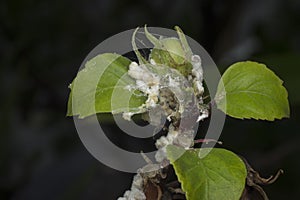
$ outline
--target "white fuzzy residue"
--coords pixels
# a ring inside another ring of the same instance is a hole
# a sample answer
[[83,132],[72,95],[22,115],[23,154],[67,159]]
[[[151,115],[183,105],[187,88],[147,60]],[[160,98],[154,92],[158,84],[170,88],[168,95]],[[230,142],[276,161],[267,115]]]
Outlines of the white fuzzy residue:
[[125,192],[123,197],[120,197],[116,200],[146,200],[146,197],[143,191],[143,177],[139,173],[135,175],[133,179],[132,185],[130,190],[128,190]]
[[197,121],[197,122],[201,121],[209,117],[209,111],[206,109],[202,109],[200,110],[201,114],[198,116]]
[[[160,77],[156,74],[152,72],[144,65],[139,65],[135,62],[132,62],[129,66],[128,75],[130,76],[136,80],[136,82],[135,86],[129,85],[131,86],[126,87],[126,89],[130,90],[135,89],[139,90],[148,96],[144,106],[146,109],[153,108],[157,105],[160,86]],[[128,112],[130,113],[124,113],[123,115],[124,119],[129,120],[131,119],[131,116],[136,113],[134,113]]]
[[204,92],[204,88],[202,83],[203,81],[203,71],[202,64],[200,56],[196,55],[193,55],[191,59],[193,67],[192,72],[193,77],[194,75],[193,84],[196,90],[196,95],[202,95]]
[[[191,91],[193,91],[200,104],[198,106],[200,113],[196,122],[198,122],[208,117],[209,113],[207,108],[201,106],[203,102],[202,96],[204,92],[203,81],[203,70],[200,56],[194,54],[191,58],[191,62],[193,67],[191,73],[188,77],[188,81],[194,86],[190,90],[183,85],[183,80],[176,76],[176,73],[172,74],[159,75],[153,72],[145,65],[138,65],[135,61],[130,64],[128,73],[135,81],[135,85],[126,86],[126,89],[131,90],[139,90],[144,93],[148,97],[142,109],[150,111],[149,110],[157,108],[158,103],[162,106],[165,115],[170,122],[173,118],[180,119],[180,115],[184,112],[187,105],[186,99],[187,100]],[[150,164],[153,165],[157,165],[162,163],[167,160],[166,147],[169,145],[176,145],[188,149],[193,145],[194,139],[194,130],[180,130],[175,128],[171,123],[168,130],[168,134],[157,139],[155,145],[158,150],[155,155],[155,159],[158,164]],[[143,192],[144,184],[144,176],[141,168],[135,177],[134,177],[131,189],[126,191],[123,197],[118,198],[118,200],[142,200],[146,199],[145,193]],[[123,113],[123,119],[130,120],[135,113],[131,112]],[[161,113],[157,113],[157,120],[156,124],[160,124],[160,117]],[[154,60],[150,59],[150,63],[152,66],[156,64]],[[174,92],[175,97],[171,97]]]

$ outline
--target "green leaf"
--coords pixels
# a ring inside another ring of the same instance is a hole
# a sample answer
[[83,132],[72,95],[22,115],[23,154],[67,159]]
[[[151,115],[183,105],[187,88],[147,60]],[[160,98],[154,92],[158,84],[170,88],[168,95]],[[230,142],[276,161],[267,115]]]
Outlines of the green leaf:
[[139,63],[140,64],[144,64],[148,63],[146,59],[142,56],[138,49],[135,41],[136,39],[136,34],[139,29],[139,27],[137,27],[133,33],[131,41],[133,49],[138,59]]
[[185,53],[185,58],[190,62],[191,62],[191,58],[193,54],[191,49],[182,30],[181,30],[179,26],[175,26],[175,30],[176,30],[178,35],[181,42],[182,47]]
[[137,91],[130,91],[126,86],[134,85],[135,81],[127,74],[128,67],[131,62],[130,60],[117,54],[105,53],[95,57],[86,63],[85,68],[78,72],[76,77],[70,86],[71,92],[69,98],[67,115],[70,116],[75,115],[79,115],[79,118],[83,118],[96,113],[104,113],[111,112],[115,113],[124,112],[134,112],[138,111],[140,106],[146,101],[146,97]]
[[[297,52],[288,52],[284,53],[278,53],[265,55],[261,55],[260,58],[262,60],[269,66],[272,66],[272,69],[278,73],[284,82],[285,87],[289,89],[288,93],[289,95],[289,100],[290,104],[299,104],[300,102],[299,84],[299,80],[300,68],[299,68],[295,66],[300,66],[300,52],[296,53]],[[283,66],[285,67],[280,67]]]
[[191,73],[192,69],[192,66],[190,62],[185,58],[185,54],[184,49],[183,49],[179,39],[177,38],[172,37],[168,38],[164,38],[159,40],[161,45],[161,47],[154,46],[150,54],[150,59],[152,59],[158,64],[166,65],[167,66],[173,68],[177,70],[183,75],[187,77]]
[[145,35],[150,42],[157,48],[163,48],[161,42],[148,31],[147,26],[146,24],[144,27]]
[[174,38],[170,37],[170,38],[161,39],[161,43],[162,43],[164,48],[169,52],[171,57],[176,64],[179,65],[185,64],[183,63],[186,62],[185,53],[180,41],[178,38]]
[[[237,200],[241,197],[245,184],[247,173],[245,165],[241,159],[236,155],[234,153],[224,149],[211,148],[193,149],[187,150],[170,144],[167,148],[167,156],[174,168],[179,181],[181,182],[183,191],[186,193],[186,198],[189,200],[214,200],[218,199],[227,200]],[[202,158],[201,154],[208,154]]]
[[244,62],[239,62],[234,64],[227,69],[223,75],[218,87],[215,99],[218,108],[230,116],[241,119],[245,118],[250,119],[248,118],[267,120],[273,121],[275,119],[280,119],[284,117],[289,117],[290,111],[289,109],[288,96],[286,89],[282,85],[283,81],[278,77],[269,69],[264,64],[248,61]]

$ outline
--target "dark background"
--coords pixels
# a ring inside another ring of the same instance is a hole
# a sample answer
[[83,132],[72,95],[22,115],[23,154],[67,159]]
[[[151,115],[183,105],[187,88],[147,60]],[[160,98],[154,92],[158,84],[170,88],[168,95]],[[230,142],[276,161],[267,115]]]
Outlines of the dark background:
[[65,118],[69,84],[75,76],[81,63],[90,50],[106,38],[122,31],[144,25],[171,28],[178,25],[190,36],[199,42],[210,54],[222,72],[233,62],[244,60],[253,60],[265,63],[283,79],[288,90],[291,109],[291,118],[273,122],[227,119],[221,139],[226,147],[247,157],[254,167],[265,176],[275,173],[280,167],[286,172],[277,182],[265,188],[271,200],[280,199],[299,199],[300,180],[300,137],[299,133],[300,113],[299,75],[300,67],[300,0],[249,0],[245,1],[223,0],[175,0],[171,1],[153,0],[137,1],[113,0],[89,1],[29,0],[25,1],[3,0],[0,3],[0,117],[0,199],[30,200],[43,199],[47,200],[60,199],[96,199],[115,199],[130,187],[132,175],[116,171],[103,165],[91,156],[83,146],[76,132],[72,118]]

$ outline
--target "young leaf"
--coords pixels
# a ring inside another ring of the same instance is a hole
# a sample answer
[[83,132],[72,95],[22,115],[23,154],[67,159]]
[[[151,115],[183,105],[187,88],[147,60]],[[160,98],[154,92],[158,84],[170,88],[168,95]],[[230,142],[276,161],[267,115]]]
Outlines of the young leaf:
[[[243,191],[247,174],[246,168],[242,160],[236,155],[234,153],[224,149],[211,148],[195,149],[186,150],[182,148],[173,145],[169,145],[167,148],[167,156],[174,168],[179,181],[181,182],[183,191],[184,191],[188,200],[195,200],[199,199],[204,200],[213,200],[217,199],[228,200],[239,200]],[[211,151],[204,158],[200,158],[198,154],[207,153],[203,151]]]
[[139,63],[140,64],[144,64],[148,63],[146,59],[142,56],[138,49],[135,41],[136,39],[136,34],[139,29],[139,27],[137,27],[133,33],[131,41],[133,49],[138,59]]
[[192,52],[189,46],[184,34],[178,26],[174,27],[177,32],[179,38],[173,37],[164,37],[166,38],[161,37],[157,38],[148,31],[146,25],[144,28],[146,37],[154,46],[149,56],[150,60],[152,60],[157,64],[161,64],[175,69],[179,71],[183,75],[187,77],[191,74],[192,67],[191,62]]
[[193,54],[191,49],[182,30],[181,30],[179,26],[175,26],[175,30],[176,30],[178,35],[181,42],[182,47],[185,53],[185,56],[188,61],[191,62],[191,58]]
[[286,89],[282,85],[283,81],[279,78],[269,69],[264,64],[248,61],[244,62],[238,62],[229,67],[222,76],[222,82],[220,81],[215,98],[216,103],[218,108],[230,116],[241,119],[245,118],[250,119],[248,118],[267,120],[273,121],[275,119],[280,119],[284,117],[289,117],[289,105],[287,96],[288,96]]
[[137,111],[141,105],[145,102],[146,98],[136,91],[131,91],[125,86],[134,85],[135,81],[127,74],[128,67],[131,62],[130,60],[117,54],[105,53],[95,57],[86,63],[85,68],[79,71],[70,88],[71,92],[69,98],[67,115],[70,116],[75,115],[79,115],[80,119],[96,113],[119,112],[124,112]]
[[146,25],[144,27],[145,35],[150,42],[157,48],[163,48],[161,43],[159,39],[158,39],[149,32]]

